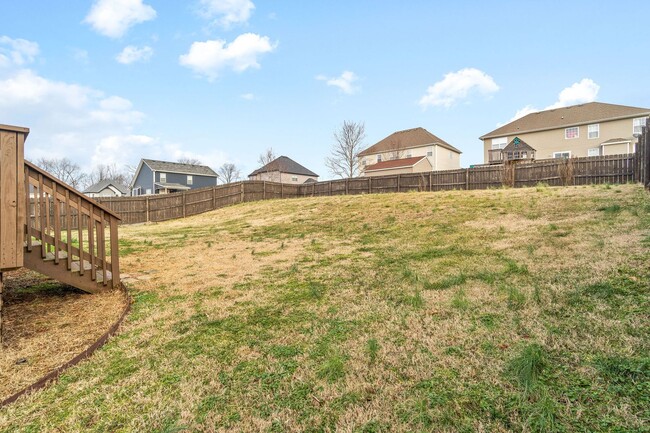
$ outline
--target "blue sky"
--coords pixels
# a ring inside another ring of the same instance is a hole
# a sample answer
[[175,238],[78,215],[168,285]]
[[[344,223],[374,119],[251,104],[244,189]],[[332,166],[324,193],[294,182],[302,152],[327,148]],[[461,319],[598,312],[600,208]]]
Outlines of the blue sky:
[[0,57],[0,123],[30,127],[31,132],[25,147],[27,158],[68,157],[87,169],[96,164],[136,165],[141,157],[175,161],[180,157],[196,157],[216,169],[225,162],[234,162],[245,176],[257,167],[257,156],[269,147],[303,164],[326,179],[332,177],[323,164],[331,149],[333,132],[345,120],[365,122],[368,147],[394,131],[421,126],[462,150],[462,166],[483,162],[480,136],[519,115],[535,110],[594,101],[650,108],[650,87],[647,83],[650,60],[642,54],[647,36],[637,21],[650,12],[647,1],[594,2],[590,1],[454,1],[334,1],[189,0],[185,2],[146,0],[111,0],[59,2],[22,0],[1,3]]

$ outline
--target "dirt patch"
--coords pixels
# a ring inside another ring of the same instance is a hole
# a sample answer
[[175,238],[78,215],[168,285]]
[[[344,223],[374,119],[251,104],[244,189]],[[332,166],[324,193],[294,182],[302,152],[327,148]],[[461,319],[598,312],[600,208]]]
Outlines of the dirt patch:
[[124,298],[122,293],[116,290],[93,295],[87,294],[77,289],[57,282],[34,272],[23,269],[5,273],[5,288],[3,314],[3,345],[0,354],[0,401],[39,379],[47,373],[63,364],[85,349],[104,333],[119,316],[124,307]]

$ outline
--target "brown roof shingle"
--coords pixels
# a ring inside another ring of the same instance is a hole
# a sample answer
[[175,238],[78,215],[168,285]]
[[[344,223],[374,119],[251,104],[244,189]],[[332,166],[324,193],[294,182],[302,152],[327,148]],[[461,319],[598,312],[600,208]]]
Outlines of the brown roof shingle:
[[399,168],[406,167],[412,167],[427,156],[417,156],[419,157],[414,157],[383,161],[374,164],[366,166],[365,170],[366,172],[379,170]]
[[393,151],[398,149],[402,150],[415,147],[435,144],[458,153],[463,153],[448,143],[421,127],[411,129],[398,131],[388,136],[370,147],[359,153],[359,157],[377,153]]
[[317,174],[296,162],[285,156],[281,156],[262,167],[252,172],[249,177],[261,173],[277,171],[284,173],[303,175],[313,177],[320,177]]
[[502,137],[507,135],[546,130],[604,121],[637,117],[650,115],[650,109],[595,102],[531,113],[496,129],[478,138],[482,139]]

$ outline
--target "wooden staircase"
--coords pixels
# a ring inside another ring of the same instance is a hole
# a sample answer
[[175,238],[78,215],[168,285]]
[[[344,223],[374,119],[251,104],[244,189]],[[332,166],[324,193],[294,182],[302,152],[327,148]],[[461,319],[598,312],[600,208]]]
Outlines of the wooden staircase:
[[118,230],[119,216],[23,158],[24,142],[29,132],[28,128],[0,125],[0,338],[1,342],[2,275],[4,271],[17,269],[23,266],[90,293],[115,288],[120,286]]

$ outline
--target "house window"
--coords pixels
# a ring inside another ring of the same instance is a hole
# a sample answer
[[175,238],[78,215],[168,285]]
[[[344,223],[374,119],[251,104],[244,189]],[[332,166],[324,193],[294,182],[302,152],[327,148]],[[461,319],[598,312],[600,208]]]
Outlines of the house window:
[[565,131],[565,139],[570,139],[579,138],[579,127],[572,127],[570,128],[566,128]]
[[491,144],[491,149],[494,150],[502,149],[506,147],[507,143],[507,137],[500,137],[502,138],[498,138],[492,139]]
[[151,194],[152,190],[149,188],[146,189],[146,194],[149,195]]
[[381,162],[382,161],[382,157],[380,153],[378,156],[377,154],[377,162]]
[[527,156],[527,151],[522,151],[521,154],[521,158],[523,159],[527,159],[528,155]]
[[412,157],[412,153],[409,151],[410,152],[406,153],[406,158],[410,158]]
[[560,152],[554,152],[553,154],[553,158],[562,158],[566,159],[571,157],[571,152],[569,151],[562,151]]
[[292,176],[291,179],[293,182],[297,182],[298,181],[298,177],[296,176]]
[[634,119],[633,120],[633,134],[641,134],[642,132],[642,127],[646,125],[646,119],[648,118],[636,118]]
[[428,158],[429,157],[433,156],[433,151],[428,151],[427,154]]
[[589,157],[598,156],[600,155],[600,148],[596,147],[597,148],[589,148],[588,151],[588,155]]
[[167,182],[166,173],[162,172],[160,174],[160,182],[165,183]]
[[191,175],[187,175],[187,185],[193,185],[193,176]]
[[141,187],[139,187],[135,188],[132,192],[133,197],[134,196],[138,196],[141,195],[142,191],[141,193]]
[[588,139],[594,139],[599,138],[599,124],[591,124],[593,125],[588,125]]

